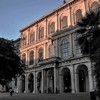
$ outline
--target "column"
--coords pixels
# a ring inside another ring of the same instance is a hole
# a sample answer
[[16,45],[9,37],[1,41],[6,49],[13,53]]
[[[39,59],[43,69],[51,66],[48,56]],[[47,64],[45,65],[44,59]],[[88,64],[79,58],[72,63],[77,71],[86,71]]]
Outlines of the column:
[[26,74],[25,77],[25,93],[28,93],[28,74]]
[[70,92],[75,93],[75,79],[74,75],[75,77],[74,70],[74,66],[73,65],[69,67],[71,67],[71,87],[72,91]]
[[34,93],[36,93],[36,72],[32,73],[34,74]]
[[38,72],[35,72],[36,76],[35,81],[36,81],[35,86],[36,93],[38,93],[37,86],[37,76]]
[[37,25],[35,25],[35,43],[37,40]]
[[12,82],[12,87],[14,90],[15,86],[15,79],[13,77],[11,84]]
[[19,76],[17,79],[17,85],[18,92],[19,94],[19,89],[20,85],[19,87],[20,82],[19,81]]
[[57,88],[57,70],[54,66],[54,93],[57,93],[57,90],[56,92]]
[[89,91],[94,91],[93,82],[93,77],[92,72],[92,68],[91,61],[88,65],[89,70],[88,70],[89,82]]
[[38,25],[37,23],[36,30],[36,41],[38,41],[38,37],[39,33],[38,35],[39,31],[38,29]]
[[28,38],[28,46],[30,43],[30,32],[31,32],[29,28],[28,31],[28,36],[27,34]]
[[56,28],[55,32],[57,30],[59,30],[59,28],[58,21],[59,23],[58,18],[58,14],[59,16],[58,11],[56,15],[57,17],[55,25],[56,24],[55,30]]
[[78,74],[75,68],[76,67],[77,69],[77,65],[75,66],[74,67],[75,71],[74,69],[75,82],[75,91],[76,93],[80,90],[79,89],[78,85],[79,87],[78,82]]
[[26,52],[26,65],[29,65],[29,53],[28,55],[29,51],[28,49]]
[[35,54],[34,52],[35,56],[35,66],[38,62],[38,56],[37,45],[35,48]]
[[21,93],[22,91],[22,80],[21,75],[18,79],[18,92]]
[[45,92],[44,91],[44,70],[42,70],[42,82],[41,89],[41,93]]
[[44,38],[48,37],[47,36],[47,18],[43,21],[45,21],[44,33]]
[[34,65],[36,65],[37,61],[36,63],[37,55],[37,47],[35,47],[34,50]]
[[70,5],[69,7],[69,12],[70,18],[70,22],[69,26],[72,26],[72,16],[71,9],[72,9]]

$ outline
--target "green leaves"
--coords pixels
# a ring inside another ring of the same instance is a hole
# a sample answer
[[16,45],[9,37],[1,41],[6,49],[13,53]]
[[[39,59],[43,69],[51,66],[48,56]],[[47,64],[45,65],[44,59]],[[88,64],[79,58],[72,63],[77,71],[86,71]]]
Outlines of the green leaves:
[[21,61],[20,57],[16,54],[15,49],[16,51],[16,47],[14,45],[15,42],[11,40],[3,39],[5,38],[0,38],[0,83],[2,84],[3,83],[4,85],[4,82],[1,81],[6,81],[4,80],[9,81],[12,79],[12,78],[18,76],[16,75],[20,75],[24,73],[24,70],[23,69],[25,68],[25,64]]

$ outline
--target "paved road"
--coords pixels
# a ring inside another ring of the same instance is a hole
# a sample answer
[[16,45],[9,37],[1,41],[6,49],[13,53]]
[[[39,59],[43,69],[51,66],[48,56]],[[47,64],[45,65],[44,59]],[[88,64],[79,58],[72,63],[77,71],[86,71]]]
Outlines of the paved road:
[[89,95],[87,94],[31,94],[27,93],[29,94],[23,94],[25,93],[18,94],[14,93],[12,97],[8,95],[10,94],[8,93],[0,93],[0,100],[89,100]]

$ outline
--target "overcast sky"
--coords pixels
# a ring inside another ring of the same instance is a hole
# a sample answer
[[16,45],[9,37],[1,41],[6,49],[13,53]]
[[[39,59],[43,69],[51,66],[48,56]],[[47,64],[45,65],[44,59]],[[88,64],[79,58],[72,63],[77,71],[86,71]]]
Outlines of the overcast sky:
[[3,37],[9,39],[15,39],[13,40],[17,39],[20,35],[20,34],[19,30],[26,26],[32,22],[36,20],[40,17],[41,17],[48,12],[49,12],[63,4],[63,0],[0,0],[0,37]]

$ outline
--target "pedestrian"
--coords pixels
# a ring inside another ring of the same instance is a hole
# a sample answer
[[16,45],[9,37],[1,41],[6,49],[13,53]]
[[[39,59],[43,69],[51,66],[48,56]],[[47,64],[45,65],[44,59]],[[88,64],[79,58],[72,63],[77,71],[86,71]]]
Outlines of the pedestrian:
[[9,90],[10,94],[11,97],[13,93],[13,89],[11,87]]

